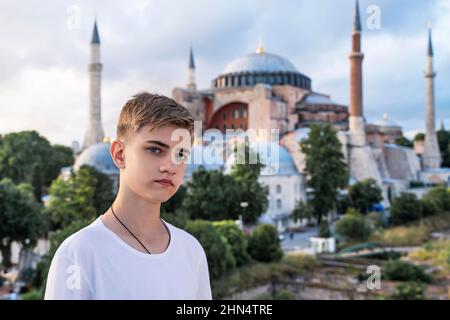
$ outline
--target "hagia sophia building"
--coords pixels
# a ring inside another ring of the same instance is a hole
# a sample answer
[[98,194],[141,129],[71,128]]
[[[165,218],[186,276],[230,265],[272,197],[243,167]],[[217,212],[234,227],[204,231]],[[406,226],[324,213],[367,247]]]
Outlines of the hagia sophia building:
[[[261,222],[275,224],[281,232],[288,226],[298,226],[306,221],[293,222],[291,214],[297,203],[307,199],[305,165],[305,158],[299,143],[308,136],[309,128],[312,124],[329,124],[336,129],[350,173],[350,184],[368,178],[374,179],[383,190],[383,205],[388,208],[391,200],[401,192],[416,192],[410,188],[411,182],[436,183],[447,183],[450,175],[450,169],[440,168],[441,158],[435,128],[434,78],[432,37],[430,29],[426,54],[425,86],[426,90],[425,123],[425,143],[411,148],[395,145],[395,140],[403,135],[401,127],[384,115],[381,121],[371,123],[364,117],[363,78],[362,68],[364,55],[361,49],[362,27],[359,12],[358,2],[356,0],[351,38],[350,67],[350,97],[349,106],[334,102],[329,95],[315,91],[312,79],[299,71],[288,59],[266,51],[261,40],[256,52],[235,58],[225,67],[223,73],[212,79],[210,88],[198,89],[195,79],[196,67],[192,47],[189,53],[186,86],[172,89],[172,96],[177,102],[187,107],[197,121],[201,121],[203,131],[210,129],[228,134],[227,130],[233,129],[239,131],[234,136],[235,140],[248,130],[279,129],[280,141],[257,141],[258,145],[268,146],[277,157],[277,170],[269,174],[261,174],[259,181],[268,187],[269,208],[260,218]],[[101,119],[101,75],[103,66],[100,59],[100,39],[97,24],[95,22],[91,43],[91,52],[89,68],[89,116],[87,129],[81,153],[77,155],[74,170],[85,164],[93,166],[112,177],[117,186],[119,172],[109,155],[109,140],[105,140]],[[203,140],[194,142],[191,151],[191,158],[208,152],[217,151],[222,159],[221,163],[198,163],[186,164],[185,183],[191,179],[193,173],[201,166],[208,170],[218,170],[229,173],[234,162],[234,154],[227,152],[232,147],[233,139],[214,140],[210,142],[203,135]]]

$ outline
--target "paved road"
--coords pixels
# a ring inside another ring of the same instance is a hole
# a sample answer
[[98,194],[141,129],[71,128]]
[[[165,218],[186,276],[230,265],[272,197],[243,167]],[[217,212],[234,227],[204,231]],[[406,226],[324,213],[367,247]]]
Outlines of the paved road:
[[284,251],[303,251],[308,253],[312,253],[312,250],[309,239],[311,237],[317,236],[318,228],[313,227],[307,229],[303,232],[294,233],[293,239],[290,239],[289,233],[284,233],[284,240],[281,241],[281,246]]

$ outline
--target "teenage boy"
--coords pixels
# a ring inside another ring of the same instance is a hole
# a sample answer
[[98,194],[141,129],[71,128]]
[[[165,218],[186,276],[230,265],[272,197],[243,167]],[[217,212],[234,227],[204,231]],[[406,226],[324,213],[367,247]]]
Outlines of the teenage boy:
[[117,129],[117,138],[111,143],[110,150],[111,157],[120,171],[119,186],[117,197],[108,210],[89,225],[67,238],[57,250],[50,266],[44,299],[212,299],[207,261],[205,253],[201,245],[193,236],[163,220],[160,216],[160,205],[174,195],[182,183],[193,131],[193,119],[188,110],[171,99],[163,96],[140,92],[126,103],[121,112]]

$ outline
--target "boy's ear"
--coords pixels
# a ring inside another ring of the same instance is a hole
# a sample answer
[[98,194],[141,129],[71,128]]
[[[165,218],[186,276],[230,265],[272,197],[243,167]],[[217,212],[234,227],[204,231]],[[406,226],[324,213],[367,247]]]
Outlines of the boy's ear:
[[112,159],[116,165],[119,169],[124,169],[125,167],[125,155],[124,151],[125,147],[124,143],[120,140],[116,139],[111,143],[110,148],[110,152]]

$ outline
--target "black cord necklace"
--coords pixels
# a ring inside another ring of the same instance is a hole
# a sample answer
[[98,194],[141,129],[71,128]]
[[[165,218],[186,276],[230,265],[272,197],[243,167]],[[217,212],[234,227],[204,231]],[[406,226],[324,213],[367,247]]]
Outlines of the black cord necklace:
[[[148,254],[152,254],[151,253],[139,239],[134,234],[122,221],[118,218],[113,209],[113,207],[111,204],[111,210],[113,214],[115,217],[119,222],[141,245],[147,252]],[[171,237],[171,235],[168,228],[161,218],[160,218],[169,236],[169,241],[168,246],[170,245]]]

